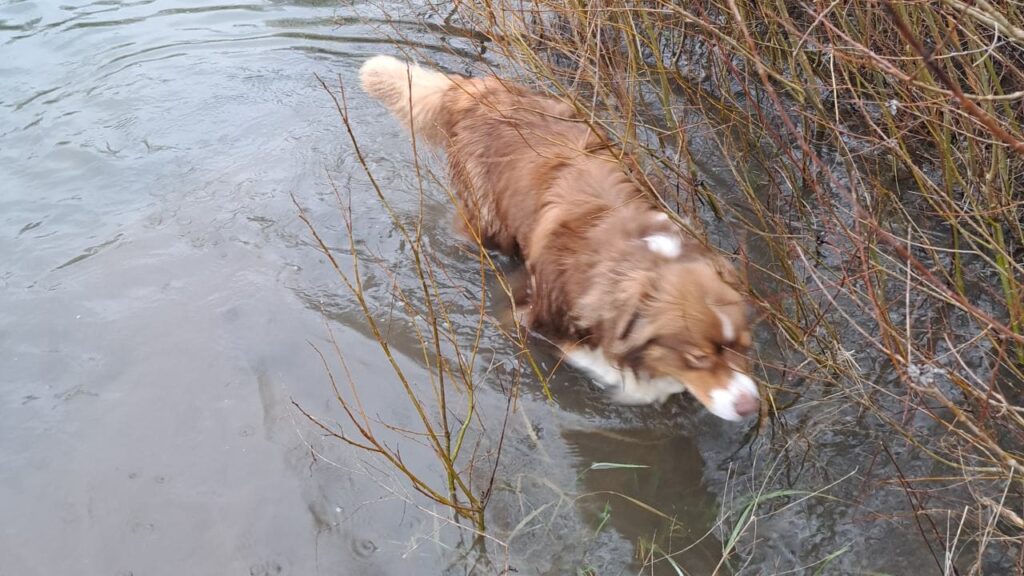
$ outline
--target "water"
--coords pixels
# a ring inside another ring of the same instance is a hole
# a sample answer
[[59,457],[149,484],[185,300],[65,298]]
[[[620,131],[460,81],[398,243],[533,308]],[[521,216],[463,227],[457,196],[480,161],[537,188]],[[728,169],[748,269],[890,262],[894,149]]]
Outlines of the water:
[[[0,348],[4,354],[0,394],[0,574],[310,574],[346,568],[363,574],[437,573],[443,560],[433,553],[406,554],[406,540],[426,523],[365,477],[325,467],[314,469],[289,399],[303,400],[322,412],[328,396],[324,373],[306,343],[326,336],[322,316],[300,296],[327,287],[322,267],[289,195],[311,204],[328,195],[327,169],[346,170],[336,112],[313,75],[352,77],[360,59],[381,49],[382,34],[372,22],[336,21],[360,8],[340,9],[336,2],[157,2],[7,2],[0,6],[0,172]],[[357,328],[337,327],[338,339],[352,353],[374,350]],[[382,162],[403,145],[399,131],[378,142]],[[407,30],[441,49],[439,42],[413,26]],[[366,237],[385,238],[389,231],[370,225]],[[385,368],[360,366],[362,376]],[[375,113],[367,120],[385,126]]]
[[[473,330],[480,272],[451,234],[450,209],[440,188],[428,184],[423,205],[406,134],[353,87],[358,66],[367,55],[394,51],[391,36],[456,71],[482,63],[479,40],[459,30],[417,23],[428,11],[399,4],[350,5],[328,0],[229,3],[145,1],[68,4],[23,1],[0,4],[0,256],[0,516],[0,574],[440,574],[472,571],[445,510],[427,505],[375,459],[320,435],[291,402],[332,423],[343,419],[313,345],[328,350],[330,331],[343,349],[370,413],[402,427],[415,419],[351,295],[344,290],[299,217],[297,202],[334,246],[344,245],[344,228],[331,180],[351,199],[353,232],[361,259],[383,265],[368,269],[364,289],[383,317],[395,313],[391,283],[415,290],[417,280],[408,267],[408,250],[366,179],[330,100],[315,77],[346,84],[353,125],[367,159],[400,217],[412,222],[425,211],[425,238],[446,263],[453,314]],[[552,381],[553,402],[547,402],[535,380],[522,382],[487,520],[495,535],[509,540],[512,567],[522,573],[637,573],[637,542],[653,540],[692,574],[708,574],[717,566],[727,531],[715,522],[722,509],[739,505],[730,495],[755,491],[761,478],[783,474],[740,445],[745,429],[718,421],[681,397],[660,408],[613,407],[575,374],[562,369]],[[863,535],[853,520],[814,500],[762,521],[763,550],[779,565],[797,566],[851,544],[856,565],[912,574],[922,548],[904,529]],[[505,414],[508,371],[497,369],[479,392],[479,408],[495,430]],[[414,339],[397,331],[391,339],[407,372],[420,384],[428,379]],[[402,452],[410,463],[438,478],[436,463],[413,443]],[[490,332],[486,341],[499,368],[514,349]],[[834,454],[857,449],[859,435],[831,439]],[[588,471],[594,462],[628,463],[648,468]],[[633,503],[644,502],[680,522],[670,534],[671,522]],[[540,345],[537,355],[550,368],[554,357]],[[491,545],[492,558],[500,567],[504,551]],[[663,561],[654,572],[676,573]]]

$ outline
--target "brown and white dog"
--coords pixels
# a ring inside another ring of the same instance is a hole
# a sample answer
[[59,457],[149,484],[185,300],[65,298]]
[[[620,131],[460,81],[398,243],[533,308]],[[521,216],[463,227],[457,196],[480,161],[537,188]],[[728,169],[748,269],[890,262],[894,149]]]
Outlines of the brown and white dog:
[[628,404],[658,403],[685,389],[721,419],[738,420],[760,411],[758,388],[747,374],[751,338],[746,301],[737,290],[735,270],[688,236],[622,168],[619,150],[567,104],[493,77],[469,78],[430,70],[386,56],[376,56],[365,62],[360,72],[363,89],[381,102],[419,138],[446,150],[451,178],[460,201],[457,227],[484,245],[524,259],[529,277],[527,325],[558,344],[569,362],[615,390],[617,399]]

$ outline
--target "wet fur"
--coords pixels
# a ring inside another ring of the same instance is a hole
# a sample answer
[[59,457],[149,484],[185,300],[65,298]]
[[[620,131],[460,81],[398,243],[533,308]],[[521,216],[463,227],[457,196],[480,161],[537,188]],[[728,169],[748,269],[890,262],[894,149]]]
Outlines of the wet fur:
[[360,71],[364,89],[384,103],[415,135],[446,149],[452,182],[460,200],[456,226],[488,248],[523,257],[529,275],[527,326],[557,343],[572,361],[574,352],[608,363],[589,371],[606,382],[618,373],[623,391],[632,386],[635,399],[655,402],[683,388],[664,379],[680,382],[713,412],[713,391],[728,388],[747,368],[746,351],[750,344],[747,305],[737,289],[733,268],[686,235],[652,200],[652,196],[624,171],[620,151],[567,104],[496,78],[469,78],[432,71],[380,55],[368,61]]

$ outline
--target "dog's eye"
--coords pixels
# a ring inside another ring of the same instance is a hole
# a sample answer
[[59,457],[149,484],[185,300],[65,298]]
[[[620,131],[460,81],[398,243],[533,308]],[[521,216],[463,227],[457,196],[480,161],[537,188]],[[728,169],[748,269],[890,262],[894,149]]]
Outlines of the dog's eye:
[[691,368],[704,369],[711,367],[713,362],[711,356],[704,353],[691,353],[693,352],[683,355],[687,363]]

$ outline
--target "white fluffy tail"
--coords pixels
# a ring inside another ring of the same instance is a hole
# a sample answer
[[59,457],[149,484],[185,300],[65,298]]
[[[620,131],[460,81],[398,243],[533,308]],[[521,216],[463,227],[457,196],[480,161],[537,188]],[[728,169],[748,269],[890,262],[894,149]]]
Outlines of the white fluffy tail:
[[366,61],[359,70],[362,87],[368,94],[381,101],[397,119],[413,130],[416,136],[438,145],[444,142],[445,136],[438,124],[438,115],[443,107],[443,95],[454,85],[452,78],[443,73],[422,68],[415,64],[407,63],[386,55],[377,55]]

